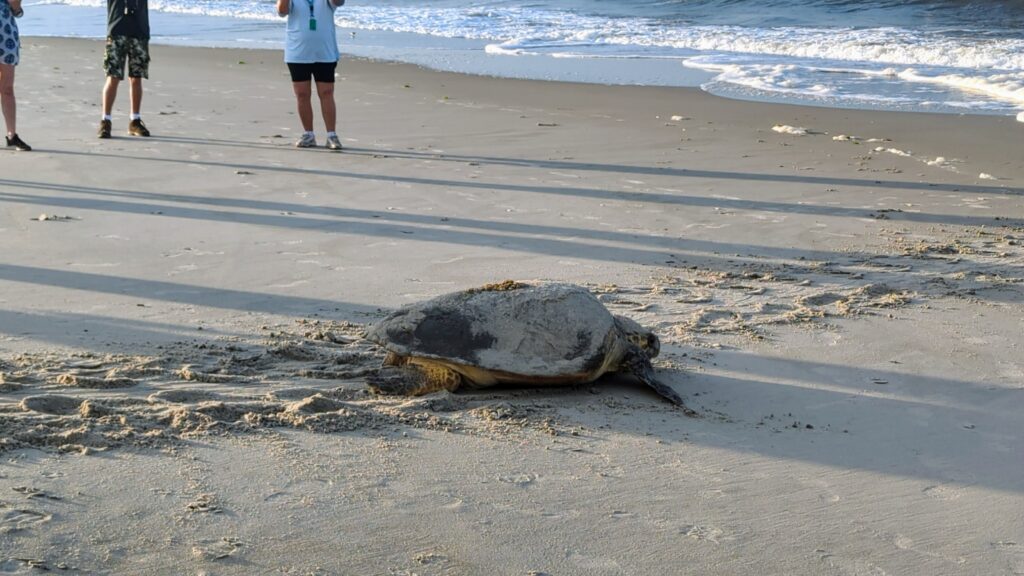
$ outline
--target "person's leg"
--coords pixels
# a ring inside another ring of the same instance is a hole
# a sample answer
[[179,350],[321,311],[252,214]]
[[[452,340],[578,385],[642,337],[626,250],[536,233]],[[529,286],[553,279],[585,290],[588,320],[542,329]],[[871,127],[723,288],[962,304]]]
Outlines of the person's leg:
[[136,118],[136,115],[141,115],[141,105],[143,93],[143,82],[141,77],[129,77],[131,106],[131,110],[132,118]]
[[336,117],[336,107],[334,97],[334,87],[336,63],[316,63],[314,67],[313,73],[315,81],[323,119],[328,133],[335,133]]
[[104,117],[109,117],[112,113],[112,109],[116,97],[120,79],[116,77],[108,75],[106,81],[103,92],[102,104]]
[[327,139],[326,144],[328,149],[336,151],[342,150],[342,145],[336,133],[336,106],[334,94],[336,62],[315,64],[314,75],[322,115],[327,132]]
[[127,42],[128,46],[128,71],[130,86],[131,109],[132,119],[138,119],[141,115],[141,105],[143,94],[143,79],[148,77],[148,70],[150,59],[148,39],[129,38]]
[[15,66],[6,64],[0,64],[0,105],[6,126],[8,137],[17,133],[16,120],[16,102],[14,90]]
[[313,115],[311,97],[312,65],[307,63],[292,63],[287,63],[293,85],[293,90],[296,97],[297,110],[304,132],[294,145],[300,148],[309,148],[316,147],[315,137],[313,133]]
[[142,84],[143,77],[139,76],[129,76],[131,107],[131,117],[128,128],[128,134],[133,136],[150,137],[150,132],[141,119],[141,103],[143,91]]
[[124,77],[125,64],[127,57],[126,37],[117,36],[107,38],[104,54],[103,67],[106,74],[106,79],[102,96],[103,118],[110,118],[120,82]]
[[102,116],[97,135],[101,139],[111,138],[111,116],[119,85],[124,76],[125,58],[125,37],[108,37],[106,43],[103,62],[103,69],[107,75],[102,93]]
[[312,80],[293,82],[293,88],[297,102],[297,110],[302,127],[305,132],[313,132],[313,113],[311,101]]
[[17,133],[16,118],[16,103],[14,91],[15,65],[9,64],[0,64],[0,106],[7,130],[6,143],[7,147],[12,147],[22,151],[31,151],[31,147],[19,138]]
[[334,82],[323,82],[317,81],[316,86],[322,114],[325,125],[328,132],[335,132],[336,122],[336,105],[334,97]]
[[128,129],[128,134],[134,136],[149,137],[150,132],[141,119],[141,106],[143,95],[143,79],[148,77],[149,55],[148,40],[136,38],[125,38],[128,63],[128,68],[131,114]]

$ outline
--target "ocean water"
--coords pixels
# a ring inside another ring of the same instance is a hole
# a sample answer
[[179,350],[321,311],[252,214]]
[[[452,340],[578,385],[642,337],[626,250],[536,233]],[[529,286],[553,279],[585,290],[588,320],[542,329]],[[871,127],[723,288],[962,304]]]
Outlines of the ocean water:
[[[920,0],[541,0],[514,2],[487,0],[350,0],[336,13],[343,53],[411,62],[442,69],[502,76],[625,84],[697,86],[722,96],[845,107],[1014,115],[1024,110],[1024,1]],[[271,0],[149,0],[155,42],[226,47],[281,47],[283,27]],[[26,16],[21,23],[23,35],[104,36],[105,0],[26,0]]]

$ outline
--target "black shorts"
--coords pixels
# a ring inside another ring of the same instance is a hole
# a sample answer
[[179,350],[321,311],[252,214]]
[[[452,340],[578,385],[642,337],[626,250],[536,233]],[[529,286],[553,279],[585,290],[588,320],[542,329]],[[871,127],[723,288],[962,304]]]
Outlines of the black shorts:
[[317,63],[287,63],[290,73],[293,82],[306,82],[310,81],[311,77],[315,79],[317,83],[335,83],[335,71],[337,66],[337,62],[319,62]]

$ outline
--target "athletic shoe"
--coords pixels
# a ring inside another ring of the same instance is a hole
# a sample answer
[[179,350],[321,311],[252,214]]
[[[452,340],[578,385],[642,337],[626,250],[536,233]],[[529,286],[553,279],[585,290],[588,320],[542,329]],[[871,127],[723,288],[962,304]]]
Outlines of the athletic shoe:
[[130,122],[128,129],[128,134],[134,136],[149,137],[150,133],[149,131],[141,120],[142,119],[135,119]]
[[299,148],[315,148],[317,145],[314,134],[303,134],[297,142],[296,140],[295,146]]
[[331,150],[341,151],[343,148],[339,138],[335,135],[327,137],[327,147]]
[[17,134],[6,138],[6,144],[8,148],[12,147],[20,151],[31,151],[32,149],[28,144],[21,140]]
[[104,119],[100,123],[97,135],[101,139],[107,139],[111,137],[111,121]]

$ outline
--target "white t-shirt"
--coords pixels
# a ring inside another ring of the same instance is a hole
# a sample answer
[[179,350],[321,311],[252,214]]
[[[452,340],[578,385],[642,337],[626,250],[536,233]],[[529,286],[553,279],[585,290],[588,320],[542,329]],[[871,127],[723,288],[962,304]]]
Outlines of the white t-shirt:
[[[284,59],[286,63],[310,63],[337,62],[340,57],[337,45],[334,17],[335,5],[329,0],[291,0],[286,29],[286,42]],[[311,12],[316,23],[315,30],[310,30]]]

